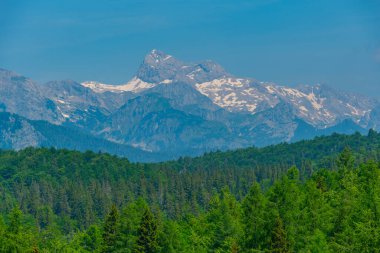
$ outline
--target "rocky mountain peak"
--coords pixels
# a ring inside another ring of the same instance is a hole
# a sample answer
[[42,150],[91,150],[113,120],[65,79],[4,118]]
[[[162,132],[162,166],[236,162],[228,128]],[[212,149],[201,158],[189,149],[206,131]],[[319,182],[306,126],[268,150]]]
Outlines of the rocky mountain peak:
[[166,80],[171,80],[175,79],[177,72],[183,65],[183,63],[176,59],[172,56],[164,53],[164,52],[154,49],[145,57],[143,62],[140,66],[137,72],[136,77],[140,79],[145,82],[152,83],[158,83],[162,82]]
[[210,60],[206,60],[198,64],[197,66],[201,67],[204,72],[209,73],[215,73],[226,74],[226,72],[222,66],[215,62]]
[[171,58],[173,58],[172,56],[167,54],[162,51],[155,49],[153,49],[150,53],[146,55],[144,61],[145,63],[154,65],[158,63],[162,63]]
[[176,58],[161,51],[154,49],[145,57],[143,63],[141,64],[136,76],[143,81],[150,83],[167,83],[175,81],[180,81],[190,83],[189,84],[209,81],[226,76],[230,76],[223,68],[222,66],[210,60],[205,61],[198,63],[185,63],[176,59]]
[[193,66],[190,71],[186,74],[187,77],[192,80],[196,83],[201,83],[211,81],[215,79],[226,77],[231,77],[231,75],[226,72],[222,66],[210,60],[207,60]]

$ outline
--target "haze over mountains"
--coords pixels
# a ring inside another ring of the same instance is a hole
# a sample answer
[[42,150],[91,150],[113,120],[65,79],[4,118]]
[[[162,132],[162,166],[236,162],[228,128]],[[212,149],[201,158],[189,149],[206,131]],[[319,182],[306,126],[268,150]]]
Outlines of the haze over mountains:
[[0,69],[0,137],[1,141],[0,148],[11,148],[18,149],[30,146],[51,146],[72,149],[102,151],[124,156],[134,161],[153,161],[171,159],[186,155],[194,156],[216,149],[224,150],[250,146],[263,146],[286,141],[290,142],[333,132],[350,133],[357,131],[364,132],[371,128],[380,130],[380,103],[375,99],[355,94],[335,90],[325,85],[305,85],[292,88],[246,78],[237,77],[229,73],[216,63],[209,61],[197,63],[186,63],[157,50],[152,50],[146,57],[133,78],[124,84],[116,85],[91,81],[80,83],[71,80],[55,81],[39,84],[30,79],[11,71]]

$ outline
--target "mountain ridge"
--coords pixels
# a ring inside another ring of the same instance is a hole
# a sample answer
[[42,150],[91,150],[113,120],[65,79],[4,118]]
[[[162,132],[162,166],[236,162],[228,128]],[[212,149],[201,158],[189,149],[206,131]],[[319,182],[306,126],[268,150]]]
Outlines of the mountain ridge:
[[[249,113],[253,114],[273,107],[282,100],[292,104],[297,110],[297,115],[316,127],[321,128],[328,126],[332,126],[348,117],[356,118],[354,120],[363,127],[367,127],[370,110],[365,108],[373,108],[380,102],[375,99],[369,98],[364,96],[347,92],[337,91],[326,85],[317,84],[313,86],[309,85],[299,85],[296,87],[290,87],[279,85],[269,82],[260,82],[250,78],[244,78],[236,77],[228,73],[218,64],[208,60],[198,63],[185,63],[176,59],[172,56],[154,49],[145,58],[136,75],[132,80],[137,79],[141,80],[147,83],[145,90],[153,88],[160,83],[169,84],[174,82],[181,81],[195,87],[200,93],[208,97],[217,105],[230,111],[234,112]],[[328,107],[322,104],[329,101]],[[137,92],[142,91],[138,89]]]
[[342,133],[364,132],[372,128],[379,130],[380,114],[380,104],[378,100],[347,92],[338,91],[326,85],[302,85],[295,87],[288,87],[249,78],[240,78],[228,73],[221,65],[209,60],[196,63],[187,63],[158,50],[152,50],[143,60],[134,77],[129,81],[119,85],[104,84],[94,81],[80,83],[72,80],[53,81],[43,84],[39,84],[30,79],[11,71],[0,70],[0,110],[19,115],[28,120],[41,120],[54,125],[79,129],[90,136],[107,141],[116,145],[126,145],[153,154],[158,153],[165,157],[193,156],[215,150],[224,150],[254,146],[264,146],[284,142],[290,142],[325,134],[330,134],[334,131]]

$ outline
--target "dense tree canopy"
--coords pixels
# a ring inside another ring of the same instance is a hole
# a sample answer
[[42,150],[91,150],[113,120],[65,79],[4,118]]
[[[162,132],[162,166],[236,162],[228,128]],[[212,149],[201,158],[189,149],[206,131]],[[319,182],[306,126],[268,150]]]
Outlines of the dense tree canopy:
[[335,135],[292,144],[282,144],[261,149],[251,148],[234,151],[210,153],[198,158],[182,158],[177,161],[155,164],[131,163],[126,159],[104,154],[63,150],[30,148],[19,151],[0,151],[0,252],[195,252],[378,252],[380,248],[380,180],[379,158],[380,152],[380,135],[371,131],[369,136],[353,135]]

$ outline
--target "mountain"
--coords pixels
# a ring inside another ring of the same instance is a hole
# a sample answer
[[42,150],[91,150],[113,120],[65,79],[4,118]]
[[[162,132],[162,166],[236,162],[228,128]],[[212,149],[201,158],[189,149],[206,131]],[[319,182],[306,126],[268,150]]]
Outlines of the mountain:
[[89,130],[89,131],[105,120],[111,113],[115,111],[124,104],[131,98],[135,96],[130,92],[117,93],[111,92],[98,93],[91,89],[85,87],[79,83],[71,80],[64,80],[62,81],[55,81],[49,82],[43,85],[44,92],[45,96],[55,103],[55,107],[58,114],[62,115],[65,119],[62,123],[67,125],[71,125]]
[[[333,126],[346,119],[350,118],[362,127],[366,128],[369,124],[370,112],[380,103],[377,100],[356,94],[349,93],[335,90],[328,86],[319,84],[313,86],[307,85],[301,85],[295,88],[286,87],[267,82],[259,82],[253,79],[235,77],[227,72],[219,65],[211,61],[206,61],[199,63],[185,63],[176,59],[172,56],[154,49],[151,53],[146,56],[136,75],[132,80],[139,80],[144,83],[144,88],[137,87],[135,90],[125,89],[134,92],[139,92],[143,90],[148,90],[160,84],[171,84],[175,82],[180,81],[194,87],[197,91],[211,99],[214,104],[231,112],[240,113],[253,114],[273,108],[280,103],[286,103],[291,105],[295,110],[295,115],[299,118],[318,128],[323,128]],[[123,87],[123,85],[119,86],[108,85],[110,91]]]
[[[341,133],[365,132],[372,128],[379,130],[380,124],[380,104],[377,100],[356,94],[336,90],[326,85],[300,85],[296,87],[288,87],[249,78],[237,77],[229,73],[220,65],[210,60],[194,63],[184,62],[158,50],[152,50],[143,60],[134,76],[130,80],[118,85],[106,84],[95,81],[78,82],[71,80],[53,81],[43,84],[39,84],[26,77],[7,70],[0,69],[0,111],[9,112],[23,119],[25,126],[36,127],[31,122],[43,121],[50,126],[77,130],[89,138],[104,141],[102,149],[99,141],[95,146],[83,144],[83,148],[107,150],[112,153],[127,156],[133,160],[149,160],[125,151],[119,152],[119,148],[105,148],[113,145],[133,148],[160,160],[187,155],[192,156],[215,150],[225,150],[251,146],[262,146],[311,138],[336,132]],[[25,128],[25,134],[2,136],[8,148],[17,148],[21,146],[58,145],[55,143],[43,143],[37,139],[47,132],[47,128],[36,131],[30,131]],[[77,147],[67,141],[63,147]],[[22,144],[19,136],[27,136]]]
[[371,111],[369,119],[370,119],[369,126],[370,127],[374,129],[380,129],[380,105],[376,105],[378,106],[376,107]]
[[[159,160],[160,154],[154,154],[140,150],[130,146],[119,144],[102,139],[83,132],[79,129],[70,127],[66,127],[52,124],[46,121],[39,121],[29,120],[14,114],[4,112],[0,112],[0,149],[15,149],[17,150],[32,146],[33,147],[46,147],[63,148],[81,151],[92,150],[98,152],[105,152],[128,157],[133,161],[145,161],[147,162]],[[172,157],[167,156],[163,159],[171,159]]]
[[15,113],[30,119],[45,120],[54,123],[61,123],[64,119],[63,115],[56,114],[57,108],[54,102],[44,95],[44,91],[40,85],[30,79],[8,70],[0,69],[0,107],[4,111]]
[[183,81],[187,83],[193,83],[209,81],[228,75],[221,66],[211,61],[206,61],[195,64],[184,63],[169,55],[154,49],[147,55],[137,71],[136,78],[151,84],[170,83],[174,81]]
[[212,150],[216,147],[223,149],[227,149],[240,146],[236,138],[223,123],[216,121],[208,120],[202,117],[173,107],[170,100],[156,93],[149,93],[131,100],[122,107],[114,114],[110,116],[108,121],[104,125],[104,129],[101,134],[107,139],[111,139],[149,151],[154,152],[165,150],[165,153],[173,154],[178,153],[185,155],[201,154],[206,150]]

